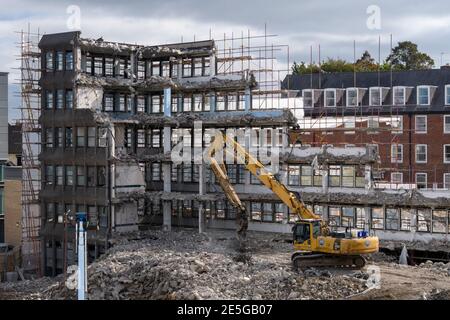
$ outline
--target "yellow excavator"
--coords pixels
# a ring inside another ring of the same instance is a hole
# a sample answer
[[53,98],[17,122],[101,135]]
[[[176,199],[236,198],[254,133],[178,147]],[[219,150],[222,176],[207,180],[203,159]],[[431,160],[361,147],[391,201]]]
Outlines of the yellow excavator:
[[218,133],[209,147],[207,153],[211,169],[214,173],[217,181],[223,190],[228,200],[237,210],[237,234],[239,240],[245,241],[248,224],[248,215],[245,208],[229,180],[223,160],[223,151],[234,160],[243,165],[268,188],[299,218],[293,227],[293,236],[294,252],[291,257],[294,267],[301,268],[329,266],[352,267],[362,268],[367,263],[363,255],[378,252],[379,248],[379,241],[377,237],[371,236],[365,231],[352,232],[352,230],[344,232],[332,232],[328,224],[317,215],[309,210],[302,201],[299,193],[291,191],[266,169],[262,163],[251,155],[237,142],[223,133]]

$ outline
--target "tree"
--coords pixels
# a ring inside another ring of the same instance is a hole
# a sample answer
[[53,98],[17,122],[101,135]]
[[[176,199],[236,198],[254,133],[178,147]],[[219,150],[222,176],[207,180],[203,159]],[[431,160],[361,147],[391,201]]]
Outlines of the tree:
[[434,60],[429,56],[425,53],[420,52],[416,44],[410,41],[402,41],[404,42],[399,42],[397,46],[393,49],[391,54],[387,57],[386,62],[391,64],[394,70],[416,70],[431,69],[434,65]]
[[299,75],[302,74],[319,73],[319,67],[315,63],[311,65],[312,64],[306,65],[303,61],[299,64],[296,62],[295,61],[292,67],[292,73],[295,74]]
[[379,67],[379,66],[371,56],[369,52],[365,50],[362,56],[357,60],[355,65],[357,73],[358,72],[369,72],[378,71]]

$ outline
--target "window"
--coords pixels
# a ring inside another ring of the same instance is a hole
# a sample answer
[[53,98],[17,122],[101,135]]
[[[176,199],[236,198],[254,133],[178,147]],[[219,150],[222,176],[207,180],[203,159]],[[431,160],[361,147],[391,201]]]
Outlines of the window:
[[115,111],[114,110],[114,95],[110,94],[105,94],[104,97],[104,111],[109,112]]
[[65,184],[68,186],[73,186],[74,176],[74,171],[73,166],[66,166],[66,180]]
[[445,88],[445,105],[450,105],[450,85],[446,85]]
[[178,78],[178,66],[179,66],[177,62],[175,61],[173,62],[171,62],[171,77],[174,78]]
[[77,166],[77,186],[85,186],[86,182],[86,180],[85,167],[79,166]]
[[156,129],[152,130],[152,147],[157,148],[161,147],[161,140],[162,142],[161,135],[161,131],[159,129]]
[[417,104],[420,105],[430,105],[430,87],[428,86],[418,86],[417,89]]
[[313,91],[311,90],[303,90],[303,105],[305,108],[309,108],[313,107]]
[[182,174],[183,182],[192,182],[192,166],[189,164],[184,164],[182,167]]
[[137,99],[137,110],[135,111],[139,112],[143,112],[141,113],[145,112],[145,97],[143,96],[138,96]]
[[56,53],[56,60],[55,62],[56,66],[56,70],[58,71],[62,71],[63,69],[63,52],[59,51],[57,52]]
[[369,116],[367,122],[367,126],[369,130],[369,133],[378,133],[377,129],[379,128],[379,118],[375,116]]
[[411,218],[413,209],[405,208],[401,208],[400,211],[400,230],[409,231],[411,228]]
[[[344,119],[344,128],[349,129],[354,129],[356,125],[355,117],[349,117]],[[347,130],[343,133],[348,134],[355,134],[355,131],[347,131]]]
[[87,133],[88,139],[88,147],[95,147],[96,145],[96,128],[94,127],[89,127],[87,128],[88,134]]
[[185,96],[183,99],[183,111],[187,112],[192,111],[192,96]]
[[54,167],[50,165],[47,165],[45,168],[45,179],[46,185],[53,185],[54,183]]
[[94,57],[94,74],[98,76],[103,76],[103,58],[101,57]]
[[297,165],[289,165],[288,168],[288,184],[291,185],[297,186],[299,185],[300,171],[300,167]]
[[146,76],[145,69],[145,61],[138,61],[137,66],[137,76],[138,80],[142,80],[145,79],[145,74]]
[[46,70],[49,71],[53,71],[54,67],[53,60],[53,52],[46,52]]
[[54,203],[47,203],[46,206],[46,218],[48,222],[55,222],[55,208]]
[[73,57],[73,53],[72,51],[68,51],[67,50],[66,55],[65,69],[69,71],[73,70],[74,64]]
[[404,105],[406,104],[405,97],[405,91],[406,93],[405,87],[394,87],[393,90],[393,105],[397,105],[396,106],[400,105]]
[[72,128],[69,127],[65,129],[65,146],[66,148],[73,147],[73,132]]
[[354,227],[355,223],[355,208],[351,207],[342,207],[342,226],[345,227]]
[[57,109],[61,109],[63,108],[64,100],[64,90],[57,90],[56,93],[56,107]]
[[126,78],[126,74],[125,71],[127,67],[127,60],[125,59],[119,59],[118,74],[119,77]]
[[358,104],[358,93],[357,88],[347,88],[346,92],[347,104],[348,107],[357,106]]
[[444,115],[444,133],[450,133],[450,115]]
[[126,128],[125,133],[125,137],[124,146],[127,148],[132,148],[132,142],[133,132],[131,128]]
[[170,77],[170,62],[168,61],[163,61],[162,64],[162,76],[165,77]]
[[415,148],[415,151],[416,163],[426,163],[427,161],[427,145],[425,144],[417,144]]
[[190,59],[184,59],[183,62],[183,77],[192,77],[192,60]]
[[160,163],[153,163],[151,166],[152,171],[151,174],[151,180],[154,181],[161,181],[161,168]]
[[386,208],[386,229],[389,230],[398,230],[399,228],[400,212],[398,208]]
[[219,111],[224,111],[225,109],[225,97],[222,95],[216,95],[216,110]]
[[443,187],[446,189],[450,189],[450,173],[444,173],[443,178]]
[[152,76],[161,76],[161,65],[160,61],[153,61],[151,62],[152,70]]
[[138,129],[137,132],[137,147],[140,148],[145,148],[145,129]]
[[416,115],[415,118],[415,133],[427,133],[427,116],[425,115]]
[[371,209],[371,225],[373,229],[384,229],[384,217],[383,208],[381,207],[375,207]]
[[310,166],[301,166],[301,185],[304,186],[311,186],[312,184],[312,167]]
[[427,187],[427,173],[416,173],[415,178],[416,176],[416,184],[418,189],[428,188]]
[[373,106],[380,106],[382,105],[381,88],[377,87],[372,87],[374,88],[370,88],[369,95],[370,105]]
[[399,172],[392,172],[391,175],[391,183],[396,184],[402,184],[403,182],[403,173]]
[[403,130],[403,116],[395,116],[391,118],[392,122],[391,124],[392,130],[392,134],[401,134]]
[[161,113],[161,97],[158,95],[153,95],[151,98],[151,107],[152,113]]
[[114,75],[114,59],[112,58],[105,58],[105,76],[108,77],[113,77]]
[[352,166],[343,166],[342,169],[342,186],[345,187],[354,187],[355,185],[355,168]]
[[48,90],[46,92],[46,108],[49,109],[53,109],[54,105],[53,96],[53,92]]
[[62,166],[56,166],[55,170],[56,172],[56,185],[58,186],[62,186],[63,184],[63,177],[64,167]]
[[207,93],[203,98],[204,98],[204,111],[210,111],[210,97]]
[[126,98],[124,94],[120,94],[119,96],[119,100],[118,111],[125,112],[126,110],[126,106],[125,104]]
[[178,97],[172,97],[171,105],[172,107],[171,106],[172,113],[174,113],[178,112]]
[[341,225],[341,208],[339,207],[329,207],[329,225],[333,227],[337,227]]
[[227,110],[233,111],[237,109],[237,95],[233,94],[231,94],[227,96]]
[[84,71],[88,74],[92,74],[92,57],[88,56],[86,56],[85,59],[85,64],[84,69],[85,67]]
[[63,128],[55,128],[55,147],[63,147]]
[[432,232],[441,233],[446,233],[448,230],[448,216],[449,212],[446,210],[433,210],[432,213]]
[[77,131],[76,142],[77,147],[85,147],[85,128],[83,127],[77,127]]
[[209,76],[210,74],[210,69],[211,65],[210,63],[210,59],[209,57],[205,57],[203,63],[204,64],[203,73],[204,76]]
[[325,92],[325,106],[328,107],[335,107],[336,105],[336,90],[334,89],[326,89]]
[[107,128],[104,128],[98,127],[97,131],[98,133],[98,147],[106,147],[107,143]]
[[447,144],[443,146],[444,157],[443,162],[446,163],[450,163],[450,144]]
[[401,144],[392,144],[391,147],[391,163],[402,163],[403,161],[403,145]]
[[245,110],[245,103],[246,97],[244,93],[240,93],[238,96],[238,110]]
[[431,210],[429,209],[418,209],[417,212],[417,229],[418,231],[429,232],[431,231]]
[[203,63],[202,58],[195,58],[194,60],[193,58],[194,66],[194,77],[202,76]]
[[73,109],[73,92],[72,90],[68,90],[66,91],[65,100],[65,108],[68,109]]
[[199,112],[203,111],[203,96],[199,94],[197,94],[193,96],[194,100],[194,111]]
[[341,167],[337,165],[331,165],[329,168],[329,185],[332,187],[339,187],[341,183],[340,179],[341,177]]
[[54,144],[54,139],[53,128],[49,128],[45,129],[45,140],[46,144],[45,144],[47,148],[53,148]]
[[88,206],[87,209],[87,217],[89,225],[89,226],[94,227],[98,225],[98,217],[97,208],[94,206]]

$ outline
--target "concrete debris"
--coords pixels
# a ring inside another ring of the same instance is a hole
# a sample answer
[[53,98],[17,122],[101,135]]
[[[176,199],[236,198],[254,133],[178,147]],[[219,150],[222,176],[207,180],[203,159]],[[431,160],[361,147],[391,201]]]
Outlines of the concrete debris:
[[450,290],[443,290],[441,291],[437,289],[435,289],[428,295],[424,295],[424,299],[427,300],[450,300]]
[[[213,299],[342,299],[350,295],[361,292],[366,289],[365,281],[354,277],[336,274],[325,271],[313,270],[311,275],[301,274],[292,268],[289,258],[292,249],[290,244],[283,242],[274,242],[265,234],[249,232],[248,237],[253,258],[247,263],[237,262],[232,258],[235,251],[235,241],[233,232],[219,231],[211,235],[199,234],[192,230],[178,230],[171,233],[152,231],[118,235],[111,242],[114,246],[103,256],[88,267],[88,283],[89,299],[188,299],[192,300]],[[56,285],[52,284],[48,287],[41,287],[42,295],[31,297],[37,299],[76,299],[76,290],[70,290],[62,280]]]

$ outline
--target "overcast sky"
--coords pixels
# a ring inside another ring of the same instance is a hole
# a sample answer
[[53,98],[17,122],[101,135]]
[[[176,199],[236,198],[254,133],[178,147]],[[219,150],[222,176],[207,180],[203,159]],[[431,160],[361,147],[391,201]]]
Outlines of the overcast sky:
[[[450,0],[425,1],[403,0],[394,1],[336,0],[295,1],[241,0],[149,0],[145,1],[129,0],[90,1],[10,0],[0,0],[0,71],[10,72],[10,83],[18,79],[16,56],[19,52],[15,45],[19,37],[13,32],[26,29],[29,22],[34,32],[39,27],[41,32],[50,33],[70,31],[67,26],[67,21],[72,16],[66,12],[70,5],[78,5],[81,13],[81,30],[84,37],[98,38],[102,35],[105,40],[147,44],[157,44],[184,41],[209,38],[210,28],[214,37],[219,38],[225,33],[240,34],[250,29],[253,34],[263,34],[265,22],[269,34],[277,34],[276,43],[290,45],[291,60],[302,61],[309,61],[310,45],[314,46],[314,60],[317,60],[317,47],[320,43],[322,58],[337,57],[353,60],[353,40],[356,40],[356,53],[359,57],[364,50],[369,50],[374,58],[378,60],[378,39],[381,35],[382,51],[382,60],[389,53],[389,34],[393,35],[394,46],[397,41],[410,40],[418,44],[420,50],[429,54],[435,61],[436,66],[450,62]],[[16,108],[19,102],[12,94],[17,89],[11,84],[10,93],[10,108]],[[13,112],[9,119],[14,118]]]

